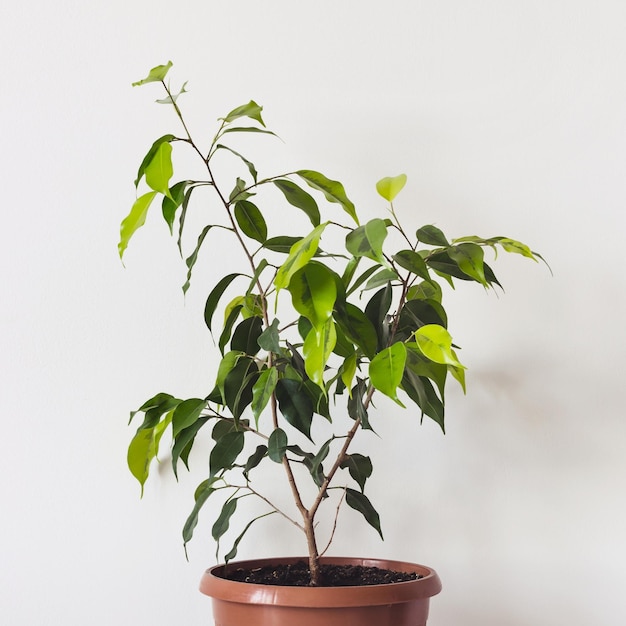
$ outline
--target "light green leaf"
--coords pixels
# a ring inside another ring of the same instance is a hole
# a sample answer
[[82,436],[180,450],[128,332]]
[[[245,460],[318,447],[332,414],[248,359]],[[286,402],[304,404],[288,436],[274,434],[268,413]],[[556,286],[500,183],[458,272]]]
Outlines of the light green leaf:
[[274,185],[284,194],[286,200],[293,206],[302,210],[309,218],[314,227],[320,225],[320,214],[318,206],[314,198],[290,180],[283,179],[273,180]]
[[145,156],[139,168],[136,178],[134,182],[136,188],[144,175],[146,167],[150,164],[160,146],[165,142],[170,142],[174,140],[175,136],[171,134],[166,134],[155,141],[152,145],[150,149]]
[[162,142],[159,146],[152,159],[145,169],[145,176],[146,182],[150,188],[172,199],[169,188],[169,181],[173,175],[173,169],[171,157],[172,147],[169,142]]
[[452,338],[449,332],[441,326],[436,324],[428,324],[418,329],[415,333],[415,339],[418,347],[425,356],[434,362],[461,368],[465,368],[457,359],[452,350]]
[[125,251],[131,238],[138,228],[140,228],[145,222],[148,210],[152,202],[156,196],[156,192],[152,191],[145,194],[138,198],[133,205],[130,212],[126,218],[122,221],[120,229],[120,241],[118,245],[119,256],[122,258]]
[[302,178],[307,184],[313,188],[323,192],[328,201],[340,204],[344,210],[349,214],[358,225],[359,223],[354,204],[347,197],[343,186],[340,182],[331,180],[322,174],[318,172],[310,170],[300,170],[295,173]]
[[258,421],[261,414],[267,405],[276,387],[278,380],[278,370],[274,367],[262,371],[253,387],[252,391],[253,395],[252,399],[251,408],[258,429]]
[[175,437],[184,429],[194,424],[199,417],[206,406],[206,400],[197,398],[192,398],[182,401],[174,410],[172,420],[173,435]]
[[376,185],[377,192],[385,199],[390,202],[393,202],[398,193],[403,189],[407,181],[407,177],[404,173],[394,177],[386,177],[378,181]]
[[378,353],[371,362],[369,368],[369,372],[371,383],[374,387],[392,399],[401,406],[405,407],[398,398],[397,394],[397,390],[401,383],[406,361],[406,348],[403,342],[398,342]]
[[346,236],[346,249],[356,257],[360,257],[364,256],[385,265],[388,265],[383,253],[383,244],[387,236],[387,226],[384,219],[376,218],[355,229]]
[[346,388],[349,390],[349,396],[352,397],[352,385],[354,378],[356,374],[357,366],[357,356],[355,352],[354,354],[350,356],[345,359],[341,371],[341,379]]
[[321,236],[329,222],[325,222],[314,229],[307,236],[293,244],[286,260],[280,267],[274,280],[274,285],[278,291],[288,286],[293,275],[301,268],[309,262],[317,250]]
[[453,261],[457,264],[460,270],[473,279],[487,287],[489,286],[485,276],[484,263],[484,253],[481,247],[473,243],[461,243],[448,249],[448,254]]
[[398,280],[398,275],[393,269],[384,268],[378,272],[371,277],[366,284],[363,289],[365,291],[377,288],[387,284],[387,283]]
[[325,389],[324,378],[324,371],[329,358],[336,344],[337,336],[335,325],[332,319],[328,319],[322,326],[317,329],[314,327],[309,333],[304,341],[303,352],[306,373],[321,389]]
[[234,109],[224,118],[219,118],[224,120],[225,123],[229,123],[239,118],[246,117],[253,119],[258,122],[263,126],[266,126],[261,115],[263,107],[251,100],[248,104],[242,105]]
[[169,70],[173,64],[170,60],[166,65],[159,65],[151,69],[147,77],[143,79],[136,82],[132,83],[132,86],[140,86],[147,83],[163,81]]
[[310,262],[293,274],[289,284],[288,289],[292,297],[292,302],[296,311],[307,318],[317,330],[331,317],[337,296],[337,289],[334,273],[324,265],[316,262]]
[[161,99],[157,99],[156,102],[160,104],[174,104],[182,93],[187,93],[186,86],[187,80],[182,86],[178,94],[172,94],[170,97],[169,95],[165,98]]

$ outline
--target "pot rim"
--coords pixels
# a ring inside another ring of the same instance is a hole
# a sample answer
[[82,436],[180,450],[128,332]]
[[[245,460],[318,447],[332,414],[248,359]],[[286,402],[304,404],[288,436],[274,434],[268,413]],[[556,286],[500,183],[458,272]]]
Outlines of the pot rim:
[[[279,606],[343,607],[354,606],[370,606],[400,603],[429,598],[439,593],[442,587],[440,580],[434,569],[426,566],[409,562],[382,559],[343,557],[322,557],[320,563],[344,565],[348,564],[418,573],[422,578],[409,581],[376,585],[331,587],[300,587],[256,584],[229,580],[218,576],[225,568],[224,564],[214,566],[206,570],[201,580],[200,591],[216,600],[243,603]],[[275,557],[231,562],[228,567],[260,567],[277,563],[291,564],[301,560],[307,561],[308,557]]]

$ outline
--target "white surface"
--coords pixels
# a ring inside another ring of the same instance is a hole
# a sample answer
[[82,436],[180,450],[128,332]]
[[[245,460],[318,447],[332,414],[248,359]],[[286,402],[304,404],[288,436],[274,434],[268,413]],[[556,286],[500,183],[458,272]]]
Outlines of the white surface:
[[[185,562],[179,535],[195,486],[204,476],[202,455],[194,457],[196,473],[176,487],[169,478],[151,483],[142,502],[125,465],[128,411],[154,392],[166,389],[182,397],[207,393],[214,370],[201,317],[203,289],[192,289],[185,303],[179,290],[185,274],[156,215],[131,244],[124,271],[115,252],[119,223],[132,203],[134,171],[152,139],[177,128],[169,109],[152,104],[158,90],[129,88],[154,65],[173,59],[173,82],[191,81],[183,102],[195,127],[211,129],[213,119],[252,97],[264,105],[267,123],[286,141],[269,149],[277,167],[312,167],[340,179],[364,212],[376,201],[372,185],[382,176],[406,172],[410,181],[398,204],[414,226],[434,222],[451,234],[512,235],[546,255],[555,273],[517,259],[502,259],[498,275],[508,291],[501,298],[461,288],[451,299],[453,331],[470,368],[468,398],[453,392],[448,405],[448,433],[444,438],[432,424],[415,425],[414,436],[393,437],[396,426],[416,419],[389,406],[379,424],[383,449],[368,492],[381,511],[387,541],[381,545],[373,531],[347,512],[333,553],[407,558],[437,567],[445,589],[432,603],[431,626],[621,626],[626,619],[622,588],[626,577],[626,427],[623,404],[626,296],[623,256],[626,154],[626,4],[619,1],[395,1],[239,2],[100,2],[3,2],[0,10],[2,97],[0,101],[3,238],[0,248],[0,369],[3,446],[0,477],[0,616],[10,626],[209,623],[209,601],[195,590],[203,567],[213,563],[208,517]],[[242,557],[301,552],[299,538],[286,526],[272,533],[261,524],[239,552]]]

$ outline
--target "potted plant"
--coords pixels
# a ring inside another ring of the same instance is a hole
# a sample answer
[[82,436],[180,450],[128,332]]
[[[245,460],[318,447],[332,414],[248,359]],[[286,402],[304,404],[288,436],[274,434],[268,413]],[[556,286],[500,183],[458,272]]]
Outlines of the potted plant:
[[[165,80],[172,63],[156,67],[134,86],[160,82],[166,96],[157,102],[172,105],[182,127],[182,135],[165,134],[154,142],[140,165],[134,186],[146,185],[121,225],[120,258],[154,202],[160,200],[162,214],[186,261],[187,274],[183,292],[188,290],[195,264],[213,236],[232,238],[232,257],[213,264],[214,279],[207,296],[203,319],[215,339],[216,383],[193,398],[179,398],[160,392],[131,413],[131,419],[143,418],[128,448],[128,466],[143,488],[165,430],[171,433],[171,463],[175,475],[181,462],[186,466],[197,435],[207,435],[212,444],[206,475],[195,492],[195,503],[183,528],[184,544],[190,541],[205,503],[219,501],[211,532],[219,550],[241,498],[257,496],[268,510],[246,523],[219,565],[206,572],[200,588],[212,597],[217,624],[426,624],[429,598],[442,588],[434,570],[415,564],[364,559],[324,558],[316,522],[320,515],[329,515],[333,529],[342,505],[357,510],[382,538],[380,517],[365,488],[373,469],[371,459],[356,449],[358,435],[375,429],[374,397],[386,396],[402,407],[409,405],[444,428],[444,398],[446,377],[451,376],[465,389],[465,367],[459,360],[449,331],[441,284],[470,280],[487,289],[500,284],[484,257],[485,248],[501,249],[536,261],[540,256],[524,244],[506,237],[448,239],[435,225],[424,225],[413,234],[402,226],[393,202],[406,183],[405,174],[381,179],[375,187],[388,206],[384,215],[362,223],[342,184],[307,168],[261,178],[254,164],[232,147],[231,141],[243,133],[272,136],[262,117],[262,107],[253,101],[233,109],[219,121],[214,138],[203,147],[191,133],[177,103],[185,84],[176,94]],[[306,558],[233,563],[240,543],[254,521],[275,514],[274,523],[292,522],[303,532]],[[293,501],[293,512],[275,507],[255,475],[260,464],[276,467]],[[215,195],[200,232],[192,233],[193,247],[183,255],[188,211],[204,186]],[[202,166],[203,179],[173,178],[172,149],[190,151]],[[242,172],[228,183],[214,175],[214,165],[222,158],[235,158]],[[372,574],[382,574],[381,584],[363,586]],[[348,577],[342,582],[333,582],[334,571]]]

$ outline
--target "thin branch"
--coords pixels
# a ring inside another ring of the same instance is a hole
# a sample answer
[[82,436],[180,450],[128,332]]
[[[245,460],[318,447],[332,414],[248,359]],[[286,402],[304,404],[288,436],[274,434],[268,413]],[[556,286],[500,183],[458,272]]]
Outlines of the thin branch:
[[327,552],[333,540],[337,525],[339,513],[344,500],[346,495],[346,490],[345,486],[342,490],[342,494],[336,509],[333,526],[329,540],[325,548],[319,555],[321,557]]

